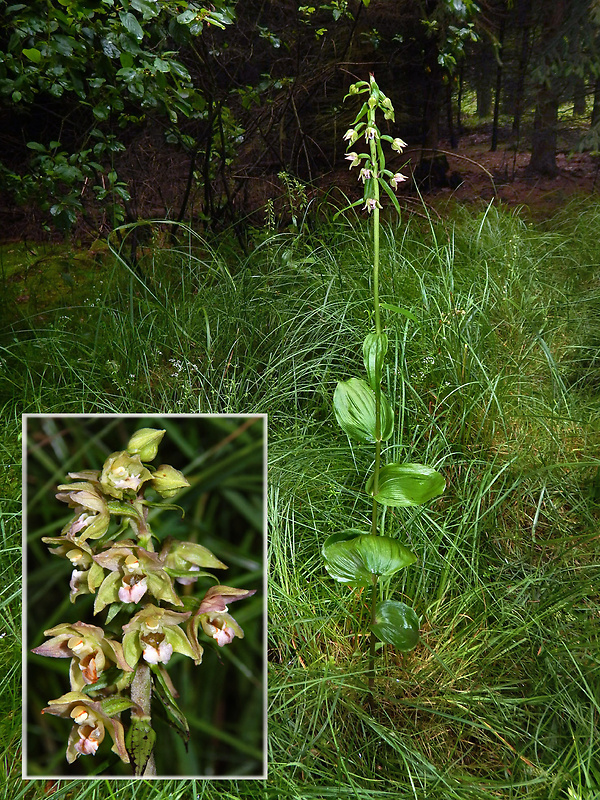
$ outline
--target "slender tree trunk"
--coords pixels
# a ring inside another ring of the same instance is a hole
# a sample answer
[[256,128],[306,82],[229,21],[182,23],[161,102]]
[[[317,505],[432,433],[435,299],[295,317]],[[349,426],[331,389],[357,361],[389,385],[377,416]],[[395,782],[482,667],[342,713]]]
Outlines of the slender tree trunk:
[[460,67],[458,83],[457,106],[457,112],[456,116],[457,124],[457,131],[459,136],[463,133],[462,120],[462,102],[464,86],[464,72],[465,60],[463,59]]
[[456,132],[454,125],[452,94],[452,83],[449,79],[446,88],[447,117],[448,131],[451,148],[454,149],[458,146],[458,142]]
[[[424,149],[436,151],[439,141],[439,118],[444,96],[442,70],[438,61],[439,51],[437,38],[433,36],[426,41],[425,60],[426,83],[425,100],[423,110],[423,127],[422,142]],[[437,0],[429,0],[426,4],[428,16],[432,14],[437,4]]]
[[573,117],[579,117],[584,116],[586,111],[586,89],[585,80],[579,76],[574,79],[573,102]]
[[521,45],[517,69],[516,84],[515,88],[512,133],[514,138],[518,139],[520,131],[520,125],[523,108],[526,69],[529,61],[530,47],[531,15],[531,0],[521,0],[518,11],[518,22],[521,27]]
[[[527,170],[553,177],[559,172],[556,161],[557,127],[558,118],[559,88],[553,75],[547,75],[538,87],[534,128],[532,136],[532,154]],[[550,42],[558,37],[566,14],[566,0],[556,0],[550,8],[543,34],[546,41]]]
[[491,78],[494,62],[495,64],[493,47],[490,41],[486,38],[484,41],[478,44],[475,61],[476,72],[475,77],[476,99],[476,113],[479,118],[483,118],[488,117],[491,112],[492,106],[492,82]]
[[558,175],[558,168],[556,162],[557,129],[558,113],[558,96],[554,86],[542,86],[538,91],[533,133],[532,138],[532,152],[530,161],[528,165],[528,170],[552,177]]
[[502,69],[503,45],[506,19],[504,13],[501,19],[498,40],[499,40],[498,55],[498,60],[496,74],[496,82],[495,91],[494,110],[492,131],[491,150],[493,152],[497,151],[498,135],[498,128],[500,104],[502,87]]

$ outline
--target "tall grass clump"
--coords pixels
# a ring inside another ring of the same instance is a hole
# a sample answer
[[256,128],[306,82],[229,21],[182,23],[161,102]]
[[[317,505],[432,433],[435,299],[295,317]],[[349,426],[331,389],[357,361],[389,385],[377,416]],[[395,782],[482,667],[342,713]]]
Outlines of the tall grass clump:
[[[389,342],[383,381],[398,410],[393,433],[381,452],[387,461],[434,463],[447,480],[445,495],[423,508],[386,510],[385,529],[402,529],[418,559],[395,589],[410,599],[420,619],[421,643],[407,655],[382,647],[372,694],[364,656],[368,611],[365,597],[333,583],[323,569],[321,547],[348,518],[371,522],[362,490],[374,455],[350,444],[342,431],[334,432],[331,402],[336,383],[352,376],[362,366],[361,344],[371,328],[370,228],[353,211],[308,233],[288,232],[261,237],[245,256],[226,242],[155,245],[139,262],[143,283],[121,264],[108,262],[103,294],[90,293],[88,305],[45,312],[2,331],[6,458],[16,460],[16,426],[20,411],[269,412],[270,519],[270,647],[269,778],[267,783],[164,784],[172,796],[314,798],[344,796],[360,798],[592,800],[600,785],[598,620],[599,404],[590,356],[597,295],[597,247],[591,227],[599,212],[595,203],[573,207],[553,225],[533,225],[502,209],[455,212],[452,221],[418,219],[385,222],[380,237],[380,302],[409,309],[418,322],[387,309],[385,327]],[[146,798],[146,785],[112,784],[111,792]],[[176,284],[177,271],[196,275],[184,294]],[[14,798],[21,790],[14,765],[8,771]],[[212,268],[194,271],[190,248]],[[18,672],[9,673],[7,688],[18,696]],[[16,558],[6,553],[7,575],[16,575]],[[159,268],[163,261],[172,269],[173,287]],[[43,797],[43,786],[28,784],[31,797]],[[8,497],[18,498],[18,484],[5,490]],[[84,789],[92,798],[100,785]],[[74,788],[57,787],[64,797]]]

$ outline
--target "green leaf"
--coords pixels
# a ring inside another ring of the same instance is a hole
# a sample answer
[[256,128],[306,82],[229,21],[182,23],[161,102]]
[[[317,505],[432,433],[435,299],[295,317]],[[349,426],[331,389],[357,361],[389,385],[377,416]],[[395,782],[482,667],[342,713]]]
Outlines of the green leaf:
[[371,631],[382,641],[393,646],[402,651],[408,651],[414,648],[419,640],[419,624],[417,615],[413,608],[399,601],[388,600],[376,604],[375,622],[371,627]]
[[406,309],[390,303],[381,302],[380,305],[381,307],[394,312],[399,313],[403,315],[414,322],[418,324],[419,320],[413,313]]
[[154,743],[156,738],[156,734],[147,720],[133,720],[128,732],[128,737],[127,748],[135,767],[135,774],[138,776],[142,775],[154,748]]
[[124,517],[133,518],[139,520],[140,518],[139,512],[129,503],[114,500],[107,503],[108,511],[112,514]]
[[110,113],[110,107],[105,104],[100,104],[93,107],[93,113],[96,118],[100,120],[106,120]]
[[381,383],[381,378],[384,360],[388,349],[388,338],[386,334],[369,333],[366,337],[363,343],[363,358],[370,386],[374,391]]
[[388,506],[409,507],[421,505],[443,493],[446,484],[443,476],[432,468],[423,464],[409,463],[401,464],[393,463],[384,466],[379,473],[377,494],[373,495],[373,475],[366,484],[366,491],[373,496],[376,501]]
[[154,691],[164,707],[170,721],[177,732],[186,744],[189,740],[190,734],[189,726],[186,718],[176,702],[175,698],[163,671],[158,667],[152,665],[151,669],[157,679],[154,685]]
[[46,152],[46,148],[43,144],[36,142],[32,141],[27,143],[27,148],[34,150],[37,152]]
[[151,19],[159,14],[159,10],[157,0],[131,0],[131,7],[142,13],[144,20]]
[[[339,425],[349,437],[364,442],[377,442],[376,429],[376,397],[375,392],[363,379],[352,378],[344,382],[339,382],[334,393],[333,403],[335,415]],[[384,441],[390,438],[393,432],[393,414],[392,409],[386,397],[382,393],[381,402],[380,440]]]
[[121,12],[118,14],[123,25],[129,33],[133,35],[138,41],[142,40],[144,33],[136,17],[131,12]]
[[135,704],[131,699],[117,695],[101,700],[101,706],[103,711],[108,717],[112,717],[131,707],[135,706]]
[[396,540],[389,537],[366,534],[353,529],[335,534],[327,539],[323,547],[323,554],[327,571],[337,581],[350,584],[356,587],[366,587],[374,585],[379,577],[389,578],[400,570],[416,561],[416,556]]
[[106,37],[101,39],[100,43],[103,51],[106,56],[110,58],[118,58],[121,52],[111,39]]
[[36,48],[26,48],[21,51],[25,57],[36,64],[40,62],[42,56],[40,51]]
[[401,210],[396,196],[390,187],[385,180],[379,180],[380,185],[390,198],[399,216],[401,216]]
[[134,62],[133,54],[126,52],[121,52],[119,57],[122,67],[128,69],[132,67]]

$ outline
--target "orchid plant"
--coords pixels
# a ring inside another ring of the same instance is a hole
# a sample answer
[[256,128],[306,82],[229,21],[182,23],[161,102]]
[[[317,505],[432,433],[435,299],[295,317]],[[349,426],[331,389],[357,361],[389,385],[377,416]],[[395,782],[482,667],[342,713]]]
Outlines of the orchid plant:
[[419,642],[419,621],[414,608],[400,601],[381,597],[381,579],[388,581],[401,570],[416,561],[416,556],[397,538],[383,532],[385,516],[381,510],[386,507],[408,507],[422,505],[445,491],[445,478],[429,466],[417,463],[383,463],[383,446],[394,434],[394,413],[392,404],[382,389],[382,385],[388,340],[381,321],[381,306],[417,320],[410,312],[396,306],[379,302],[379,260],[380,214],[382,193],[388,196],[399,213],[400,208],[394,192],[406,178],[403,173],[387,169],[382,143],[388,143],[393,153],[401,153],[407,144],[401,139],[381,132],[377,120],[377,113],[383,113],[384,120],[395,121],[392,101],[380,90],[372,74],[369,81],[360,81],[352,85],[347,96],[367,95],[352,126],[343,136],[349,149],[364,139],[367,152],[350,151],[346,156],[351,168],[359,168],[358,179],[364,184],[364,196],[353,205],[362,204],[372,219],[373,265],[372,277],[374,330],[365,337],[362,349],[367,380],[356,377],[338,383],[332,400],[337,421],[349,438],[358,442],[374,444],[373,470],[364,488],[371,501],[371,525],[369,531],[353,528],[336,532],[327,538],[322,549],[326,569],[335,580],[359,589],[370,589],[370,627],[369,688],[373,689],[374,663],[376,639],[401,651],[411,650]]
[[[203,545],[169,537],[159,543],[149,524],[149,509],[175,510],[179,507],[165,502],[191,485],[181,472],[170,465],[152,466],[165,431],[146,427],[133,434],[124,450],[110,455],[100,469],[69,473],[70,483],[59,485],[56,497],[74,511],[59,536],[42,537],[52,553],[71,562],[70,599],[74,604],[80,595],[94,594],[93,613],[98,622],[63,622],[43,632],[50,639],[32,650],[36,655],[70,659],[70,691],[50,701],[41,713],[65,718],[71,725],[65,754],[69,765],[82,756],[94,755],[109,732],[113,751],[123,763],[129,764],[135,776],[156,776],[154,753],[156,734],[152,724],[151,699],[154,694],[163,705],[169,720],[186,742],[189,738],[189,725],[176,700],[178,695],[166,668],[175,652],[201,664],[203,656],[202,634],[222,647],[245,635],[227,609],[230,603],[249,597],[255,592],[220,584],[210,570],[223,570],[228,567]],[[197,597],[188,590],[180,597],[177,587],[190,586],[203,578],[216,583]],[[161,499],[152,501],[145,496],[149,489]]]

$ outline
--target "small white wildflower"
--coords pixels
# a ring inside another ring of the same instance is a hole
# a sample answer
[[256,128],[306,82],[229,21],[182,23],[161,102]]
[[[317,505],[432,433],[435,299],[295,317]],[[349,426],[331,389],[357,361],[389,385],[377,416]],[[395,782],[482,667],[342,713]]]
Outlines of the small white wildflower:
[[378,132],[376,128],[369,126],[365,129],[365,137],[366,141],[369,141],[373,139],[378,138]]
[[363,168],[360,171],[359,176],[359,180],[360,180],[364,183],[368,180],[369,180],[373,177],[373,173],[371,169]]
[[362,210],[366,210],[370,213],[377,208],[382,208],[381,204],[374,198],[367,198]]
[[402,153],[403,149],[407,147],[407,143],[400,138],[397,137],[393,139],[391,146],[392,150]]
[[350,169],[360,164],[360,158],[356,152],[349,152],[345,157],[345,159],[351,162],[349,168]]
[[407,176],[403,175],[404,174],[398,172],[394,174],[390,180],[390,184],[394,190],[397,189],[398,184],[407,180],[408,180]]

